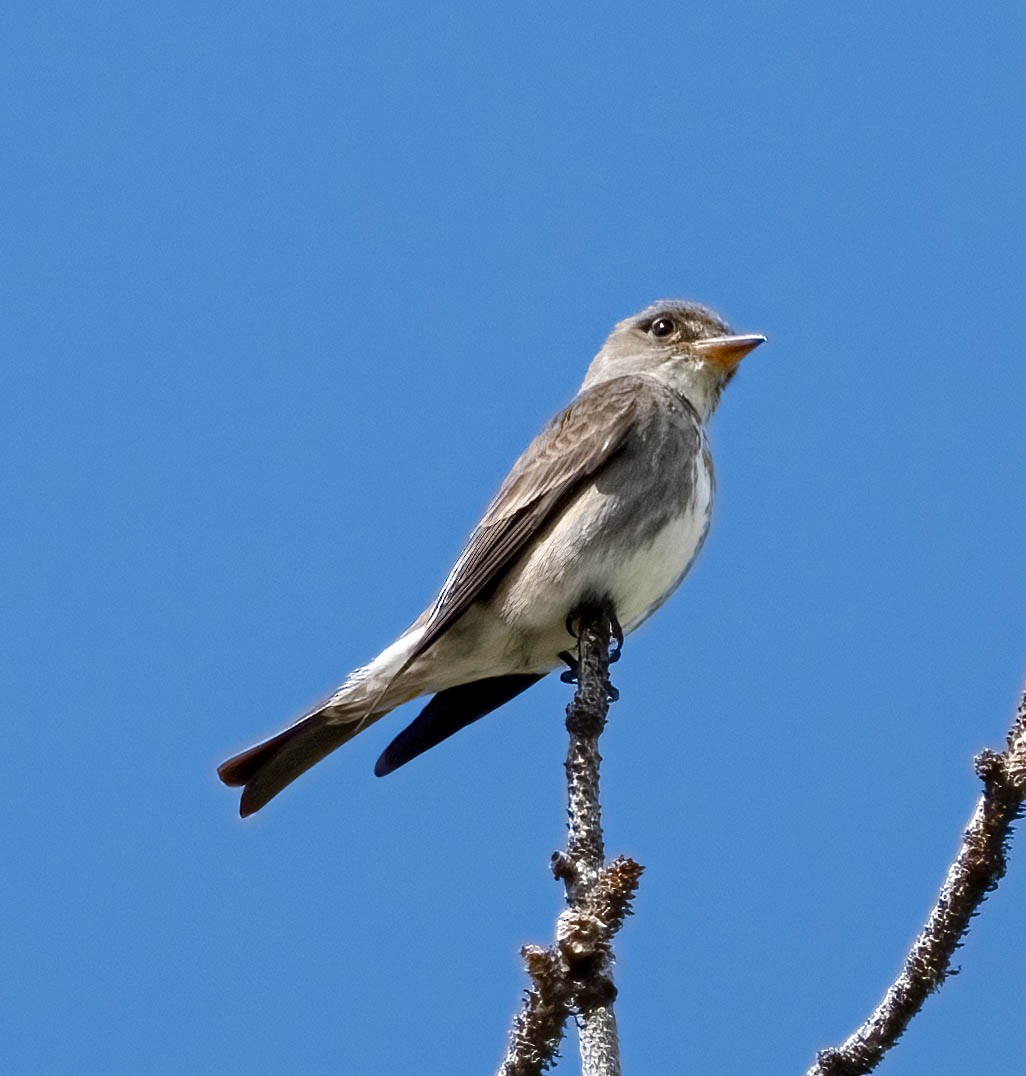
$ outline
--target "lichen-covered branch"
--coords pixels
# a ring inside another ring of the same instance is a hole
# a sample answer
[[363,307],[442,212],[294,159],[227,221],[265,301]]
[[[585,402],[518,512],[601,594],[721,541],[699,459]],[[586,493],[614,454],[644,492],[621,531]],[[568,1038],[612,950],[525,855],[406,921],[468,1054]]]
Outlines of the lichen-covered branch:
[[499,1076],[533,1076],[548,1068],[556,1056],[572,1006],[572,991],[558,951],[537,946],[526,946],[520,951],[533,984],[526,994],[522,1008],[514,1017],[507,1054],[499,1070]]
[[613,1003],[616,993],[612,972],[612,940],[630,911],[643,868],[624,856],[605,864],[599,791],[600,756],[597,745],[606,721],[610,699],[617,696],[609,681],[609,645],[615,626],[610,611],[598,605],[578,610],[574,618],[579,641],[576,668],[578,687],[566,713],[570,741],[566,763],[569,809],[567,850],[553,855],[553,872],[565,885],[567,906],[557,922],[555,944],[547,948],[528,946],[522,952],[532,984],[513,1023],[509,1046],[498,1076],[532,1076],[550,1067],[556,1055],[567,1018],[576,1013],[579,1024],[583,1076],[620,1076],[619,1051]]
[[1007,845],[1013,823],[1020,814],[1026,797],[1026,697],[1025,693],[1003,752],[983,751],[975,761],[976,771],[985,787],[966,829],[958,855],[951,866],[926,925],[914,943],[898,976],[868,1020],[839,1046],[822,1051],[806,1076],[860,1076],[871,1072],[897,1040],[928,997],[951,974],[950,961],[971,920],[988,893],[994,889],[1005,873]]

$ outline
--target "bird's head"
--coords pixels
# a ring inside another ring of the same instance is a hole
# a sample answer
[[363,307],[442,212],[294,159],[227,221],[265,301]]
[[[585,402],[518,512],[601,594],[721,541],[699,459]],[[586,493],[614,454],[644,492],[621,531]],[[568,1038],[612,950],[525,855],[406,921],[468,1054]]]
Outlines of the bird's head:
[[735,335],[727,324],[712,310],[694,302],[669,300],[656,303],[617,324],[589,367],[582,390],[604,381],[630,374],[645,374],[655,377],[687,399],[704,420],[710,416],[724,387],[734,374],[743,357],[766,339],[761,334]]

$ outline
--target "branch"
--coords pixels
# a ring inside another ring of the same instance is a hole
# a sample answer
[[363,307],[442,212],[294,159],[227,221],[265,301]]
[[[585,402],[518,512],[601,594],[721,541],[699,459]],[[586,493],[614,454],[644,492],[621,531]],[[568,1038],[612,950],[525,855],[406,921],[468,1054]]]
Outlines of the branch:
[[1024,693],[1003,753],[986,750],[975,758],[975,770],[985,786],[963,837],[963,841],[925,926],[908,953],[903,969],[869,1019],[839,1046],[821,1051],[807,1076],[861,1076],[872,1071],[932,993],[954,972],[950,967],[950,960],[987,894],[993,891],[1005,873],[1007,847],[1013,823],[1020,815],[1026,795],[1026,697]]
[[545,1071],[554,1061],[572,1005],[571,989],[558,952],[538,946],[525,946],[520,950],[533,985],[526,993],[522,1008],[514,1018],[506,1056],[498,1071],[498,1076],[534,1076]]
[[553,875],[564,883],[568,908],[558,918],[555,944],[547,948],[528,946],[521,950],[532,984],[513,1023],[508,1050],[497,1076],[533,1076],[552,1066],[568,1016],[578,1014],[583,1076],[620,1076],[619,1050],[613,1003],[616,993],[612,972],[612,940],[630,911],[643,868],[623,856],[605,865],[599,794],[599,736],[604,729],[610,700],[617,697],[608,677],[611,630],[617,630],[608,610],[597,605],[579,609],[573,616],[578,629],[577,690],[567,710],[566,724],[570,739],[566,764],[569,800],[568,849],[552,856]]

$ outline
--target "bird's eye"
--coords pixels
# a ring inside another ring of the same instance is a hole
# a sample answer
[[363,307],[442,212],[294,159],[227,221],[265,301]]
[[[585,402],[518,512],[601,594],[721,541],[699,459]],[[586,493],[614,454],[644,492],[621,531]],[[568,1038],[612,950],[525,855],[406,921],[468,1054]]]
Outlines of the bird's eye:
[[653,336],[662,338],[671,335],[674,331],[675,327],[671,318],[664,316],[655,319],[650,328],[650,332]]

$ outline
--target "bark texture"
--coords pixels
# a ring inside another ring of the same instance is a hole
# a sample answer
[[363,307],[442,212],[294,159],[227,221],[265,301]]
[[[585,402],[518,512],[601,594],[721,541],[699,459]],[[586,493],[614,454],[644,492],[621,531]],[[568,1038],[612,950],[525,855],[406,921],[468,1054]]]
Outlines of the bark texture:
[[609,681],[610,643],[616,629],[610,610],[598,605],[579,610],[573,618],[579,643],[576,661],[577,690],[567,710],[569,745],[566,762],[569,814],[567,849],[552,856],[553,873],[565,886],[567,906],[556,923],[556,942],[550,947],[528,946],[521,950],[532,984],[513,1023],[507,1053],[498,1071],[499,1076],[531,1076],[552,1066],[568,1019],[573,1014],[578,1020],[583,1076],[620,1076],[621,1071],[615,1014],[612,940],[630,911],[643,868],[625,856],[606,863],[601,823],[599,738],[605,726],[609,704],[617,696]]
[[871,1072],[895,1043],[929,996],[952,974],[951,959],[987,894],[994,890],[1005,872],[1008,842],[1013,822],[1020,816],[1026,794],[1026,697],[1024,693],[1003,752],[984,751],[975,759],[975,768],[985,787],[965,830],[961,847],[947,874],[936,903],[907,956],[902,971],[868,1019],[840,1045],[821,1051],[807,1076],[860,1076]]

